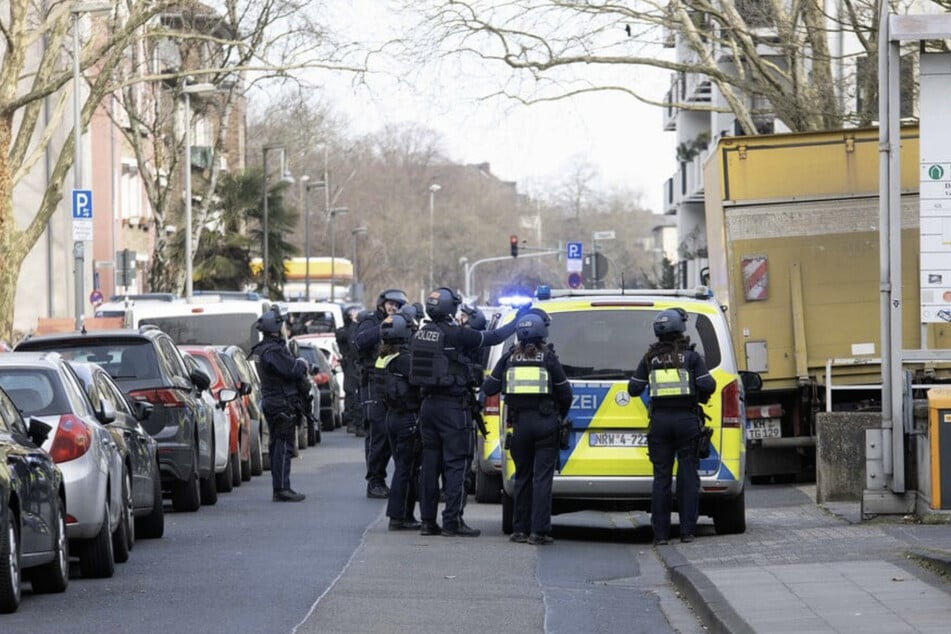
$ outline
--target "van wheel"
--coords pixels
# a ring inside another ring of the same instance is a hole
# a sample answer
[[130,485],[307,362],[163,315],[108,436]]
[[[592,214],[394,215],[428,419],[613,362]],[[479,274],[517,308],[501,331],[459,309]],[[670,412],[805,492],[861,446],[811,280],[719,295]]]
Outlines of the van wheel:
[[733,534],[741,534],[745,532],[746,528],[745,503],[745,489],[738,496],[731,498],[718,501],[717,502],[713,512],[713,520],[716,533],[720,535]]
[[514,499],[503,490],[501,492],[502,514],[502,530],[505,535],[510,535],[513,533],[514,507]]
[[475,472],[475,500],[480,503],[498,504],[501,500],[501,492],[502,486],[500,474],[488,474],[483,472],[480,468],[476,467]]

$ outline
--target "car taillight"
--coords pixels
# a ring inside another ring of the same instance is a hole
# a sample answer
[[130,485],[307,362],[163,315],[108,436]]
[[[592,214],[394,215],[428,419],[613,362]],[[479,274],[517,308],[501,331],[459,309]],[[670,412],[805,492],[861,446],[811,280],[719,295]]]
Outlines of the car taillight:
[[78,418],[70,414],[61,416],[49,453],[55,463],[64,463],[79,458],[90,449],[92,441],[92,432],[88,426]]
[[319,385],[323,385],[329,383],[329,375],[323,372],[321,372],[313,376],[313,380],[315,384]]
[[721,424],[723,428],[739,428],[741,424],[741,411],[740,392],[738,383],[734,380],[722,389],[721,396]]
[[129,397],[131,398],[165,406],[172,407],[182,406],[186,403],[175,390],[167,388],[151,389],[129,391]]
[[499,416],[500,400],[500,394],[486,397],[483,406],[483,414]]

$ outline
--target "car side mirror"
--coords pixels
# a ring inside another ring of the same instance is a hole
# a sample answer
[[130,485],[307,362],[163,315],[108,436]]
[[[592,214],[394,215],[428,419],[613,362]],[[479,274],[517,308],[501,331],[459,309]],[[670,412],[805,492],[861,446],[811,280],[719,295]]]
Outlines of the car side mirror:
[[738,371],[745,391],[748,392],[757,392],[761,390],[763,385],[762,378],[760,374],[756,372],[746,371]]
[[199,391],[203,391],[209,389],[211,382],[210,378],[203,370],[194,369],[189,373],[189,377],[192,382]]
[[103,425],[114,422],[117,416],[117,412],[114,405],[108,400],[101,398],[97,412],[96,411],[97,418]]
[[223,388],[217,393],[218,408],[224,409],[226,404],[233,401],[238,397],[239,393],[237,390],[229,388]]
[[154,407],[152,404],[145,401],[133,400],[131,405],[136,417],[138,421],[145,421],[152,415]]
[[28,425],[28,435],[33,443],[39,447],[41,447],[48,437],[53,428],[49,424],[45,423],[37,418],[31,418]]
[[248,383],[242,381],[239,386],[239,391],[241,395],[246,396],[252,394],[252,386]]

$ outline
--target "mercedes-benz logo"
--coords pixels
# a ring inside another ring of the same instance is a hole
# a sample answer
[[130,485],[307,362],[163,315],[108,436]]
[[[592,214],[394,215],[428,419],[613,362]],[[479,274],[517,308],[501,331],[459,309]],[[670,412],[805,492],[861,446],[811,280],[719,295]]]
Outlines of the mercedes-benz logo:
[[629,394],[625,391],[619,391],[615,397],[615,401],[617,405],[621,406],[625,406],[629,404],[631,399]]

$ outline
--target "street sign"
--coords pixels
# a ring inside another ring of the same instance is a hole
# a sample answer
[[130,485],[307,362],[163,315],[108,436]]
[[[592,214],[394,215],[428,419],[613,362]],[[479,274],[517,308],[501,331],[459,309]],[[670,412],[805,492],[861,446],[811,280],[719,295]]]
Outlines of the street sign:
[[583,282],[582,278],[580,273],[576,272],[571,272],[568,276],[568,284],[569,288],[573,289],[577,289],[581,287]]
[[90,302],[94,307],[103,302],[104,297],[100,290],[96,289],[90,293],[89,298]]
[[581,242],[568,242],[566,248],[566,254],[567,272],[572,273],[581,272],[583,265],[583,246]]
[[93,217],[92,194],[92,190],[82,190],[74,189],[72,192],[72,239],[74,242],[79,241],[91,241],[93,238]]
[[593,233],[593,240],[614,240],[616,236],[614,230],[608,230],[606,231],[597,231]]

